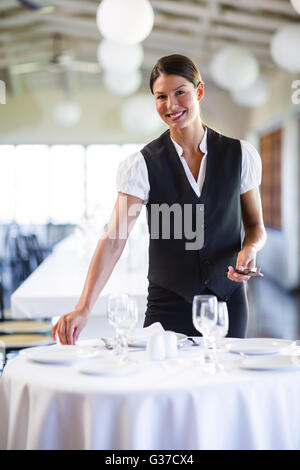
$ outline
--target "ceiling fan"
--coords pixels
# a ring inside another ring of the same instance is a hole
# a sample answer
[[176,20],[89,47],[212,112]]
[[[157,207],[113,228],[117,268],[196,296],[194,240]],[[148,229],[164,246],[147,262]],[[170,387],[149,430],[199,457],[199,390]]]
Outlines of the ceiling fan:
[[[51,61],[42,61],[29,62],[12,65],[10,68],[10,72],[15,75],[31,73],[41,71],[47,71],[57,73],[81,72],[83,73],[96,74],[100,73],[101,68],[98,62],[94,62],[75,60],[73,52],[64,48],[62,36],[59,32],[53,35],[53,51]],[[36,11],[42,14],[46,14],[51,12],[57,8],[51,4],[51,0],[45,4],[41,4],[32,0],[18,0],[21,5],[28,9]]]
[[71,51],[63,48],[62,41],[62,34],[54,34],[53,39],[53,51],[51,60],[46,62],[42,61],[19,64],[13,65],[11,68],[11,72],[15,74],[25,74],[39,71],[60,72],[78,72],[94,74],[100,73],[101,68],[98,62],[92,62],[75,60],[74,55]]

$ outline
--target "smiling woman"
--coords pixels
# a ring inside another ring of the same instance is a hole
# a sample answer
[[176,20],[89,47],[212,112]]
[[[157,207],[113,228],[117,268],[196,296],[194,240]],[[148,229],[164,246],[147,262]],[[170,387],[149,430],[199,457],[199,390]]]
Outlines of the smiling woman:
[[[204,86],[199,70],[191,59],[182,55],[174,54],[160,59],[154,66],[150,79],[150,87],[159,116],[168,125],[169,129],[142,149],[121,162],[117,174],[117,188],[119,195],[104,237],[99,242],[91,262],[83,291],[74,311],[63,316],[53,330],[53,338],[57,334],[63,343],[72,343],[77,339],[124,248],[126,240],[144,204],[147,210],[150,239],[149,247],[148,298],[144,327],[159,321],[165,329],[192,336],[199,335],[192,322],[192,302],[195,295],[210,294],[227,303],[229,315],[229,336],[245,337],[248,318],[248,307],[244,281],[250,277],[235,271],[255,268],[257,250],[261,249],[266,239],[258,187],[261,179],[261,161],[256,149],[247,142],[225,136],[208,127],[201,119],[199,104],[204,95]],[[185,217],[180,217],[188,209],[192,228],[189,233],[204,233],[204,243],[194,245],[185,229]],[[152,216],[156,207],[169,209],[160,212],[159,228]],[[167,238],[163,229],[166,215],[170,220]],[[246,237],[241,241],[241,228],[243,222]],[[204,217],[197,217],[197,211],[204,208]],[[126,227],[126,237],[114,236],[123,232]]]

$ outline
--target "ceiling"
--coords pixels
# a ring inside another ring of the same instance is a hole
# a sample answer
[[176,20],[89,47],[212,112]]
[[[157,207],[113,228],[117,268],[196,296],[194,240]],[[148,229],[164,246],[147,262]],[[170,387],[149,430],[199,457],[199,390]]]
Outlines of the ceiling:
[[[270,55],[270,40],[276,29],[285,24],[299,22],[299,16],[292,7],[289,0],[151,0],[155,15],[155,24],[151,33],[143,43],[144,53],[143,73],[147,76],[157,58],[174,52],[186,54],[193,58],[199,66],[204,80],[209,80],[208,65],[213,52],[222,46],[228,44],[238,44],[246,47],[255,54],[260,64],[262,73],[273,74],[276,67]],[[37,11],[25,6],[26,0],[0,0],[0,72],[10,77],[18,73],[34,76],[34,63],[47,69],[58,49],[70,51],[78,63],[77,70],[95,77],[101,72],[96,57],[97,46],[101,40],[101,36],[97,28],[95,19],[99,0],[30,0],[48,8]]]

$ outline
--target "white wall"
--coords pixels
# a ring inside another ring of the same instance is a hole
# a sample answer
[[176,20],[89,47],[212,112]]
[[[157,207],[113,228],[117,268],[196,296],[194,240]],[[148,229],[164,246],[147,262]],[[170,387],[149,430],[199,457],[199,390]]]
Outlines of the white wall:
[[291,87],[292,82],[299,77],[282,72],[276,75],[270,83],[271,87],[270,97],[266,105],[251,112],[247,137],[259,149],[259,135],[281,127],[283,131],[282,152],[282,231],[267,229],[268,237],[267,243],[258,258],[263,271],[285,287],[290,290],[297,288],[300,284],[300,273],[299,262],[300,258],[299,203],[300,199],[299,194],[299,148],[298,121],[300,117],[300,104],[293,104],[291,98],[294,91]]

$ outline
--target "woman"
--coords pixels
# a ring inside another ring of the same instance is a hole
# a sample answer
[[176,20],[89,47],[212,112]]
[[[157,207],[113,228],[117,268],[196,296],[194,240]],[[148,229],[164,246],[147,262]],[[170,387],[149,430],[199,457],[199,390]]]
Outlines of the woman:
[[[204,96],[204,85],[198,69],[192,60],[185,56],[174,54],[160,59],[151,72],[150,86],[159,116],[170,128],[158,138],[146,145],[142,151],[129,157],[120,165],[118,173],[118,196],[111,218],[104,235],[99,241],[90,265],[83,291],[74,311],[61,317],[53,329],[53,339],[57,333],[62,344],[74,344],[87,321],[94,304],[107,281],[124,248],[128,236],[144,204],[146,203],[150,236],[149,255],[149,279],[148,302],[144,327],[159,320],[164,328],[190,335],[199,335],[192,323],[192,301],[195,294],[213,293],[227,302],[230,326],[228,336],[245,337],[248,318],[248,309],[245,284],[249,277],[234,271],[255,267],[257,253],[265,243],[266,237],[263,221],[259,189],[261,174],[260,158],[255,149],[246,142],[223,136],[205,125],[201,120],[199,103]],[[165,212],[172,220],[168,238],[164,237],[162,228],[154,217],[153,208],[175,208],[174,203],[180,215],[184,210],[191,209],[189,219],[196,234],[200,224],[203,231],[204,239],[200,247],[190,242],[191,229],[187,234],[181,230],[181,237],[175,232],[183,228],[183,223]],[[243,243],[241,239],[241,221],[245,232]],[[199,212],[204,209],[204,218],[198,220]],[[125,232],[126,236],[114,236]]]

